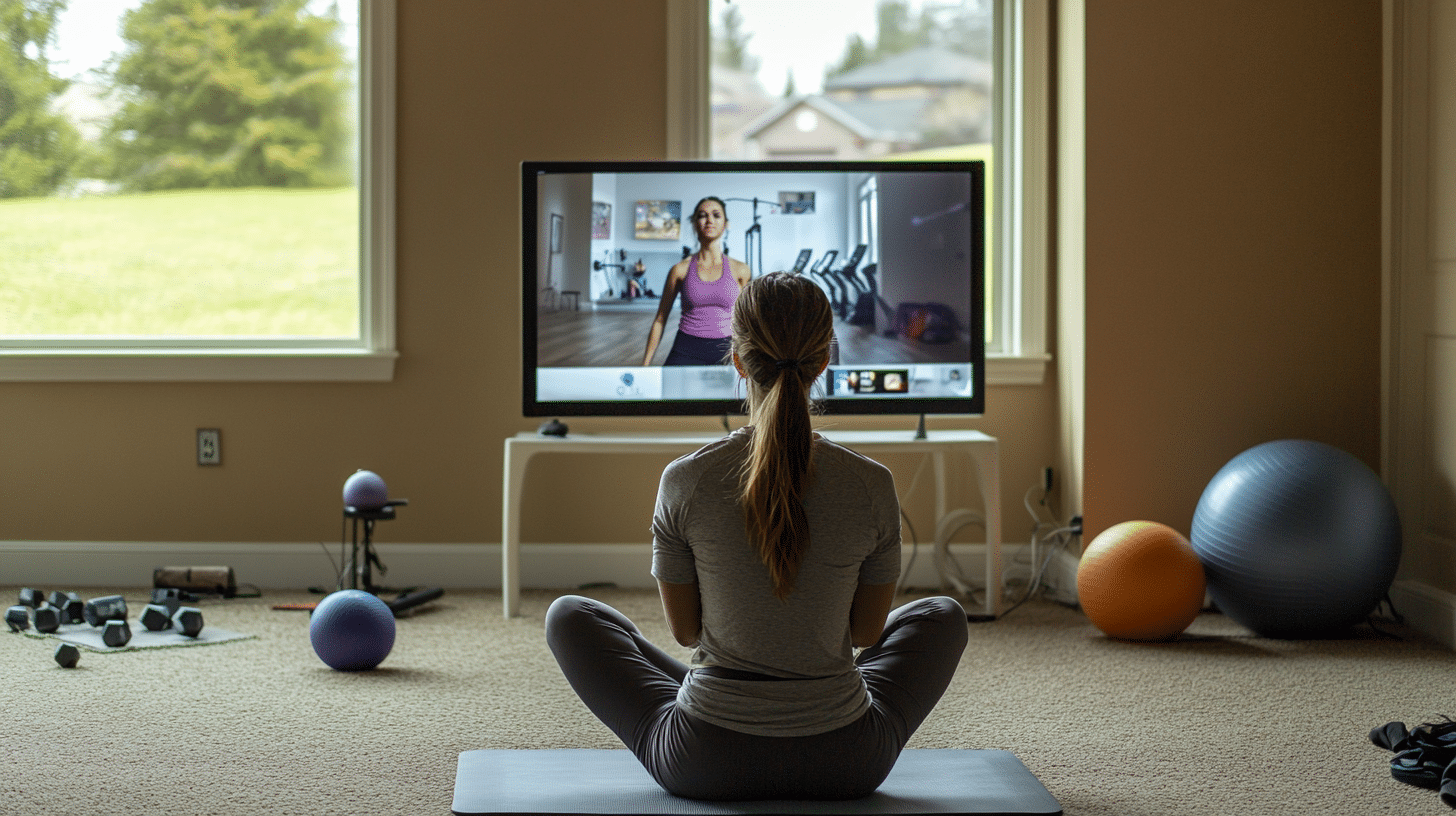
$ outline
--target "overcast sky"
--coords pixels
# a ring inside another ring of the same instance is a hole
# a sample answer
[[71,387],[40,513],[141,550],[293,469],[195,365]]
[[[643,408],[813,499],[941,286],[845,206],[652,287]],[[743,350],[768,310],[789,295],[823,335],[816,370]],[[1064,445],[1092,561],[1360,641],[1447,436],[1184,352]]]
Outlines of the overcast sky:
[[[777,95],[783,91],[789,70],[793,71],[797,91],[806,93],[820,91],[825,67],[840,60],[849,35],[858,33],[868,41],[874,41],[876,0],[732,0],[731,6],[738,8],[747,33],[751,33],[750,52],[760,60],[759,78],[767,92]],[[59,76],[72,77],[97,67],[123,46],[117,31],[121,13],[140,4],[141,0],[72,0],[59,21],[57,40],[49,54],[54,69]],[[350,30],[357,27],[356,3],[340,2],[341,14]],[[711,20],[718,26],[727,0],[711,0]],[[315,0],[310,4],[317,10],[327,9],[330,0]],[[923,0],[907,0],[912,12],[919,10]]]
[[[875,37],[875,10],[878,0],[731,0],[711,0],[711,23],[715,27],[720,25],[724,8],[737,7],[746,33],[753,34],[747,45],[751,54],[760,60],[759,79],[765,90],[774,96],[783,93],[788,72],[792,68],[796,89],[800,94],[821,91],[825,67],[841,59],[848,37],[856,32],[871,43]],[[913,9],[919,9],[920,0],[911,0],[908,4]]]
[[[56,42],[51,46],[48,54],[54,74],[62,77],[72,78],[102,65],[104,61],[124,46],[117,30],[122,13],[140,5],[143,0],[70,0],[68,8],[61,15],[58,21]],[[340,15],[346,27],[345,43],[351,42],[358,36],[351,33],[357,29],[356,3],[340,2]],[[332,0],[311,0],[309,5],[317,12],[325,11]]]

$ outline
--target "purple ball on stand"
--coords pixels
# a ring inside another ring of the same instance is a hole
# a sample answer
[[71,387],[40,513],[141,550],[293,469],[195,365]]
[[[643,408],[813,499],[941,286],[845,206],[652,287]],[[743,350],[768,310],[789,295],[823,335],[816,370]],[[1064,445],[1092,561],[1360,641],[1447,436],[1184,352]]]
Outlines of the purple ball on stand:
[[344,484],[342,494],[344,506],[364,510],[377,510],[386,506],[388,502],[388,494],[385,482],[378,474],[367,470],[358,470],[348,478]]

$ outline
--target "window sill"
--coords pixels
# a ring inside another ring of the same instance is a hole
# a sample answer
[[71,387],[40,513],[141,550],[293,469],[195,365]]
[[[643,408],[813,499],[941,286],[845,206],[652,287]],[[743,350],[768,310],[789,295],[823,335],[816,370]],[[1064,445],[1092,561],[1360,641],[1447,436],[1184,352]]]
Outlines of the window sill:
[[[162,349],[0,350],[0,382],[349,382],[391,382],[398,352],[309,348],[296,350],[260,349],[166,350]],[[1043,384],[1050,358],[1048,354],[1021,356],[992,356],[987,359],[987,386],[1034,386]]]
[[1050,354],[1032,354],[1020,356],[988,356],[986,362],[986,386],[1040,386],[1044,381],[1051,358]]
[[363,381],[379,382],[392,380],[398,352],[346,348],[308,348],[290,349],[230,348],[210,349],[0,349],[0,382],[258,382],[301,381],[324,382]]

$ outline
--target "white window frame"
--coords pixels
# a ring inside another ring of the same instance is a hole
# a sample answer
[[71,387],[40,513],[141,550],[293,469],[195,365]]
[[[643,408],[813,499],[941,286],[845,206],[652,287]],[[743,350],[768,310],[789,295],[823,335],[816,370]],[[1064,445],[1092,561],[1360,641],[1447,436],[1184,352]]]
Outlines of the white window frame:
[[878,211],[878,203],[877,176],[870,174],[859,185],[857,191],[858,213],[856,243],[865,245],[870,250],[868,255],[862,262],[867,266],[878,262],[878,237],[875,233],[877,225]]
[[360,196],[363,213],[361,219],[359,337],[348,341],[287,338],[246,340],[174,338],[45,338],[9,340],[0,348],[0,381],[391,381],[397,355],[395,333],[395,38],[396,0],[360,0],[361,92]]
[[[997,305],[1001,343],[987,350],[987,385],[1041,385],[1051,358],[1049,351],[1048,250],[1050,85],[1050,0],[996,0],[997,76],[1017,81],[998,81],[994,102],[997,114],[997,201],[1012,203],[996,207],[997,280],[1005,282],[1005,290]],[[671,159],[695,159],[710,156],[709,97],[709,1],[667,3],[667,156]]]

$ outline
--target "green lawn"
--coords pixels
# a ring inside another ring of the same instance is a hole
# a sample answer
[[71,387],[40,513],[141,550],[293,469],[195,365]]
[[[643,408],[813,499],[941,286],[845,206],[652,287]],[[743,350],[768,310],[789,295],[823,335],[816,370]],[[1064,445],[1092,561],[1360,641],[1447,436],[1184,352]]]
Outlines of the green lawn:
[[253,189],[205,190],[63,199],[47,198],[0,200],[0,336],[102,335],[354,337],[358,332],[359,233],[358,194],[356,189],[293,190]]

